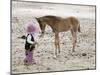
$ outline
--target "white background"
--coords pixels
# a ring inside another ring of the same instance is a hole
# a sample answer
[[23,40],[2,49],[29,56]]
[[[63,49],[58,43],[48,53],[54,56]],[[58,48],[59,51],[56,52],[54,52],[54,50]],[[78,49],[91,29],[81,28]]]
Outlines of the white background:
[[[10,0],[0,0],[0,75],[10,75]],[[80,71],[63,72],[51,73],[41,73],[40,75],[91,75],[89,74],[94,75],[100,75],[99,72],[100,74],[100,57],[99,59],[100,55],[100,45],[99,47],[100,43],[100,33],[99,35],[100,30],[99,27],[100,29],[100,0],[34,0],[32,1],[50,2],[65,3],[77,4],[81,4],[96,5],[97,7],[97,14],[96,12],[97,16],[96,20],[97,22],[96,27],[97,37],[96,35],[97,41],[96,40],[97,47],[96,45],[97,49],[96,47],[97,51],[96,50],[97,55],[97,66],[96,70]],[[35,75],[39,75],[40,74],[33,74]]]

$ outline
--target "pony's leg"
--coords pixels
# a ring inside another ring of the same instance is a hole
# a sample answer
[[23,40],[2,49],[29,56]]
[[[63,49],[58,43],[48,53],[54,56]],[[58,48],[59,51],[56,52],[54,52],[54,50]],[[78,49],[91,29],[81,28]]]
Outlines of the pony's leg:
[[[59,33],[55,33],[55,53],[56,57],[58,52],[60,53],[60,49],[59,40]],[[58,48],[58,51],[57,50]]]
[[58,43],[58,51],[60,54],[60,48],[59,37],[59,33],[57,37],[59,38],[57,38],[58,42],[57,45]]
[[75,52],[75,48],[77,40],[77,34],[76,36],[77,32],[74,32],[72,29],[71,31],[73,39],[73,50],[72,48],[73,52]]
[[75,34],[74,32],[74,37],[73,42],[74,40],[73,45],[73,52],[75,52],[75,48],[77,40],[76,32]]
[[55,54],[57,57],[57,51],[58,39],[58,35],[59,34],[55,33]]

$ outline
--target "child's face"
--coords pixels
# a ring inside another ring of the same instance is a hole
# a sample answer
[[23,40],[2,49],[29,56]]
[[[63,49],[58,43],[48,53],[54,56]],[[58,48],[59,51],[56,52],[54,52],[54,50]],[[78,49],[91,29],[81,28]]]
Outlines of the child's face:
[[30,34],[34,34],[34,32],[30,32],[32,33],[28,33]]

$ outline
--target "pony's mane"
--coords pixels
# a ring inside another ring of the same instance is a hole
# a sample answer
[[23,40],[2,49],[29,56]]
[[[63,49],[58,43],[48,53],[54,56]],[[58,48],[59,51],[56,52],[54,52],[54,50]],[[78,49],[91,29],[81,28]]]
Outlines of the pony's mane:
[[48,15],[46,16],[42,16],[45,18],[53,19],[57,20],[61,19],[61,17]]

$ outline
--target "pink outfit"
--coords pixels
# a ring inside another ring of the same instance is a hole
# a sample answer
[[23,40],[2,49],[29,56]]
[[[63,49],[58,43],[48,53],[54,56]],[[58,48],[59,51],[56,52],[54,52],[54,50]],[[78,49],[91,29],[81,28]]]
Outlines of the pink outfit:
[[[27,50],[26,50],[25,54],[26,52],[26,58],[25,56],[24,63],[25,65],[29,65],[32,64],[33,56],[33,50],[31,51],[29,50],[31,49]],[[31,23],[29,23],[26,29],[27,34],[31,34],[31,35],[38,31],[38,29]],[[31,36],[29,35],[26,40],[27,40],[28,43],[33,44],[35,43],[31,40]]]
[[27,65],[31,65],[32,64],[33,56],[33,51],[27,50],[26,51],[26,58],[24,60],[24,64]]

